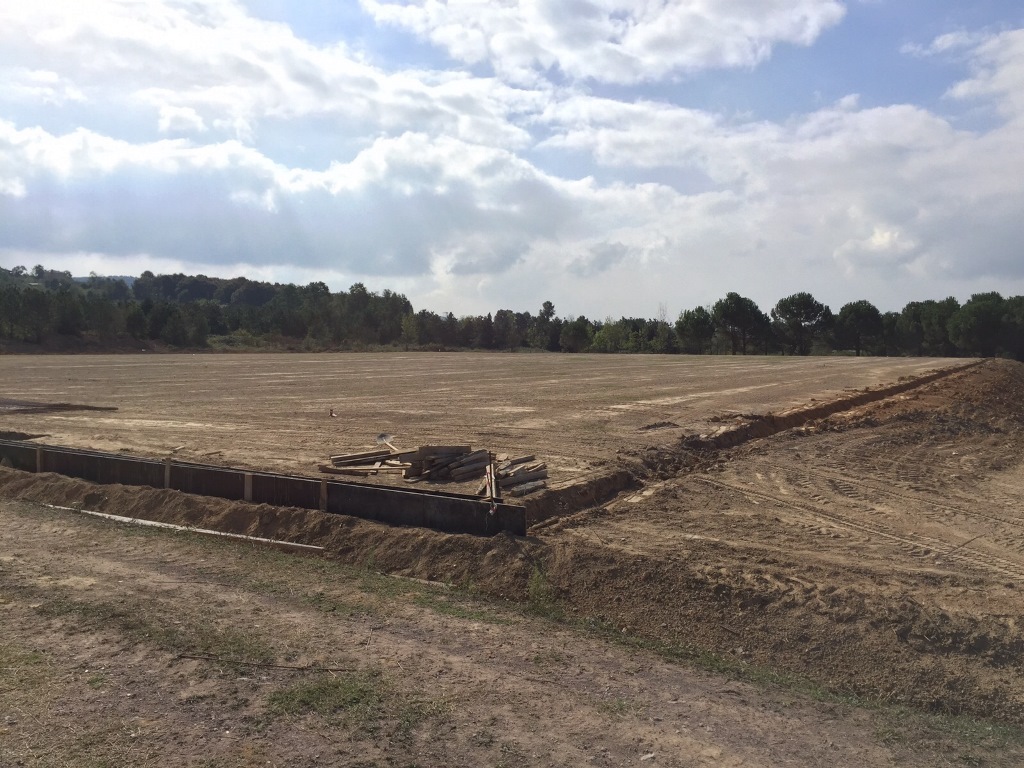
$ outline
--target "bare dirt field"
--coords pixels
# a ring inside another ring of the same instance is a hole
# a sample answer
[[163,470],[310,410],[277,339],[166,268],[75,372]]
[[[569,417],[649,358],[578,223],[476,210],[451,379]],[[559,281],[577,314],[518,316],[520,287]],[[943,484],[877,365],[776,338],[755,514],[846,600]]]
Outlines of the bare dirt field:
[[0,429],[47,434],[46,441],[61,445],[161,457],[177,448],[177,458],[264,470],[313,473],[329,454],[366,450],[382,431],[394,435],[399,446],[463,443],[510,454],[535,453],[548,462],[553,480],[568,479],[611,462],[619,451],[675,441],[682,433],[704,430],[715,416],[784,408],[963,361],[924,359],[553,355],[533,354],[298,354],[52,356],[0,356],[1,397],[13,400],[117,407],[114,413],[60,411],[22,416],[0,410]]
[[[119,406],[120,411],[0,415],[0,430],[50,434],[50,442],[160,454],[187,442],[196,455],[223,445],[227,463],[290,470],[307,468],[298,452],[358,448],[385,429],[408,445],[451,439],[453,431],[475,445],[563,456],[565,472],[616,465],[620,453],[652,446],[679,460],[637,475],[637,487],[598,507],[539,525],[525,538],[451,536],[314,513],[198,498],[163,490],[131,489],[0,470],[0,765],[440,765],[943,766],[1024,764],[1024,460],[1024,365],[991,360],[902,393],[723,451],[694,452],[679,437],[708,430],[729,414],[773,412],[934,369],[938,361],[601,358],[468,355],[322,358],[343,386],[316,394],[316,357],[270,357],[267,378],[284,383],[291,369],[299,403],[284,400],[285,385],[234,384],[180,415],[190,385],[172,358],[152,358],[153,374],[135,358],[64,358],[89,370],[78,375],[40,358],[0,359],[9,399]],[[327,559],[299,558],[196,537],[116,526],[39,504],[57,504],[324,545]],[[178,358],[179,364],[214,367],[201,386],[259,373],[259,358]],[[230,396],[267,413],[216,417]],[[158,380],[164,393],[144,429],[145,395]],[[486,425],[465,414],[497,405],[536,410],[492,412]],[[141,366],[130,380],[104,369],[104,364]],[[70,390],[68,376],[91,380],[87,390]],[[422,368],[438,366],[436,386]],[[679,427],[640,429],[663,421]],[[323,418],[332,405],[343,418]]]

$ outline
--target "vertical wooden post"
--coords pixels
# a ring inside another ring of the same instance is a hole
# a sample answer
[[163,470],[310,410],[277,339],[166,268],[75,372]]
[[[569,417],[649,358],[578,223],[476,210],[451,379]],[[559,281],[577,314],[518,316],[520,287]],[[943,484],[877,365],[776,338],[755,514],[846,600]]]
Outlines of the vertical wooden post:
[[252,486],[252,480],[253,478],[252,473],[246,472],[244,475],[244,500],[247,502],[251,502],[253,497]]
[[42,447],[36,446],[36,472],[40,474],[43,470],[43,454]]
[[164,461],[164,488],[168,490],[171,486],[171,461],[170,457],[166,457]]
[[328,491],[327,480],[322,477],[320,488],[320,498],[319,503],[321,512],[326,512],[327,510]]

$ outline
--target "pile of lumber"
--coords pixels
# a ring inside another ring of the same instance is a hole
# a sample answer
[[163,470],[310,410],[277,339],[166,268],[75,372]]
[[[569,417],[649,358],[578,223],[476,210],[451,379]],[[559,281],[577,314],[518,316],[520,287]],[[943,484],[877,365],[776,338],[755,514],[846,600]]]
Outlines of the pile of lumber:
[[330,456],[330,464],[323,464],[318,467],[321,472],[341,475],[362,476],[375,475],[381,473],[403,473],[409,465],[407,458],[416,451],[401,451],[390,446],[389,447],[358,453],[334,455]]
[[472,450],[471,446],[421,446],[413,455],[404,477],[411,481],[429,480],[447,482],[460,482],[482,476],[491,460],[491,453],[486,450]]
[[[522,496],[545,487],[548,475],[546,463],[537,461],[534,455],[511,458],[499,455],[497,464],[494,469],[494,473],[500,492],[513,497]],[[478,494],[488,493],[486,483],[478,489]]]
[[468,445],[438,446],[421,446],[415,449],[401,450],[388,445],[371,451],[330,456],[330,463],[318,466],[321,472],[340,475],[363,476],[400,472],[409,483],[427,480],[442,482],[461,482],[487,476],[477,494],[492,497],[506,493],[511,496],[521,496],[544,487],[547,476],[546,465],[530,455],[513,458],[503,454],[496,455],[485,449],[474,450]]

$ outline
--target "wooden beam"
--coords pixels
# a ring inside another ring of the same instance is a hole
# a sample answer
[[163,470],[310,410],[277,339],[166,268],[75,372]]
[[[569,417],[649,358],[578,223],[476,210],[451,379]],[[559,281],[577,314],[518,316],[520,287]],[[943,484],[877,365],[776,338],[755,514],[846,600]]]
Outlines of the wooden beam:
[[532,482],[517,486],[507,491],[508,495],[512,497],[516,497],[523,496],[545,487],[547,482],[543,480]]

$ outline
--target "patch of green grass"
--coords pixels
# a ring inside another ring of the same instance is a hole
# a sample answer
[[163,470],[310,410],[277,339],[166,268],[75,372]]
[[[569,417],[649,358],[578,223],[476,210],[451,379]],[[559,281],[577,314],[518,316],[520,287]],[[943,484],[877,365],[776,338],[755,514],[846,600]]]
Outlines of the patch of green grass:
[[86,680],[88,686],[94,689],[98,689],[103,687],[106,683],[106,677],[103,675],[93,675]]
[[641,709],[636,703],[620,697],[617,697],[613,699],[600,701],[597,706],[597,709],[605,714],[617,717],[623,717],[629,715],[638,715]]
[[383,685],[378,675],[359,673],[337,673],[298,683],[292,686],[271,693],[268,699],[269,710],[274,714],[295,716],[312,713],[328,718],[344,715],[362,724],[381,717],[384,699]]
[[891,747],[902,747],[912,749],[921,744],[939,745],[952,743],[957,745],[958,759],[965,765],[987,765],[989,756],[1009,750],[1024,748],[1024,729],[1005,724],[961,716],[927,713],[901,706],[880,707],[869,702],[864,706],[875,711],[878,719],[876,733],[883,743]]
[[532,659],[534,664],[544,667],[551,666],[561,666],[565,664],[566,658],[560,653],[553,650],[549,650],[536,653]]
[[546,576],[540,567],[535,565],[530,575],[527,586],[528,606],[533,613],[552,620],[560,620],[564,618],[564,612],[556,597],[555,593]]
[[328,594],[321,590],[317,590],[305,596],[305,601],[312,607],[321,613],[341,615],[351,617],[372,612],[368,608],[356,605]]
[[421,697],[408,697],[397,692],[379,672],[363,672],[335,673],[318,675],[271,693],[267,700],[269,717],[315,715],[327,721],[360,730],[379,738],[385,737],[393,743],[409,743],[416,728],[428,720],[443,720],[450,710],[443,702]]
[[118,603],[106,601],[90,602],[58,593],[47,593],[37,607],[41,615],[75,621],[79,630],[115,630],[133,643],[148,643],[171,652],[213,656],[227,662],[235,661],[266,662],[274,659],[274,651],[262,636],[252,631],[217,627],[213,616],[201,613],[191,616],[178,617],[164,614],[157,605],[138,599],[124,600]]
[[3,687],[29,694],[34,690],[42,687],[49,678],[50,673],[45,656],[36,651],[27,650],[12,644],[0,643],[0,683],[3,683]]
[[435,590],[428,589],[415,596],[413,602],[418,606],[427,608],[437,613],[463,620],[481,622],[499,625],[506,625],[511,623],[507,618],[497,615],[487,603],[476,598],[467,597],[458,593],[445,593]]
[[364,593],[391,600],[408,594],[418,595],[428,586],[411,580],[393,577],[373,570],[365,570],[360,573],[359,582],[360,588]]

